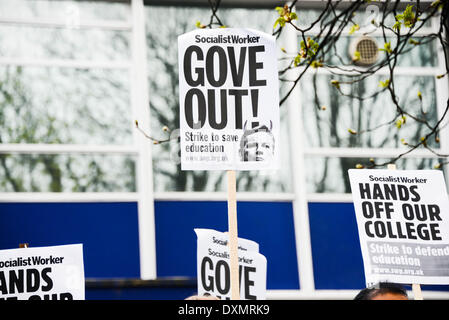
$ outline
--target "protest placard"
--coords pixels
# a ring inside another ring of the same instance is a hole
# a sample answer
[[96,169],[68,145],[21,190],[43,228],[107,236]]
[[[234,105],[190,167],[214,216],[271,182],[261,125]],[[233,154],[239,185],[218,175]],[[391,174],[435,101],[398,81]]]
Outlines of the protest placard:
[[449,284],[449,201],[442,171],[432,170],[368,170],[350,169],[349,174],[364,265],[366,284],[371,285],[381,281],[385,281],[409,284]]
[[[197,236],[197,264],[198,294],[202,295],[208,293],[218,297],[223,300],[231,299],[231,282],[230,257],[228,244],[229,240],[228,234],[208,229],[195,229]],[[238,237],[238,269],[240,288],[240,298],[246,300],[262,300],[266,299],[266,282],[267,262],[265,257],[258,252],[259,247],[256,242]]]
[[200,29],[178,36],[180,131],[180,158],[182,170],[227,170],[228,186],[228,203],[229,245],[231,265],[231,295],[234,300],[239,298],[237,243],[236,182],[235,170],[270,170],[277,169],[279,161],[279,124],[279,96],[276,37],[255,30],[247,29],[221,28],[208,30]]
[[83,259],[83,252],[81,244],[70,245],[0,250],[0,300],[85,300],[85,285]]
[[182,170],[245,170],[276,169],[279,156],[279,93],[277,63],[277,49],[274,36],[248,29],[221,28],[206,30],[200,29],[181,35],[178,39],[181,163]]

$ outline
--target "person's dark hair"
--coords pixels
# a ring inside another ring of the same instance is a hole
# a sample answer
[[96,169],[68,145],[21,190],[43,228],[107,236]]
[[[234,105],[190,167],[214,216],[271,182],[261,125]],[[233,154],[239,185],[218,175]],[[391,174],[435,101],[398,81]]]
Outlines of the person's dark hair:
[[384,294],[388,293],[401,295],[407,298],[408,298],[407,293],[405,289],[402,285],[394,283],[382,282],[370,287],[366,288],[360,291],[354,299],[355,300],[370,300],[377,296],[377,295]]

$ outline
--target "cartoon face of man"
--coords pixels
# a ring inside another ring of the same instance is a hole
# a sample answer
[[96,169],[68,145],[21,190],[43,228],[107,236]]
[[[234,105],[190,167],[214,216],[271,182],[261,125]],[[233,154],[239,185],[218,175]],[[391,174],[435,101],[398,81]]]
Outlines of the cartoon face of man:
[[241,140],[240,151],[241,161],[268,161],[272,159],[274,152],[274,147],[275,143],[273,135],[268,127],[264,126],[260,126],[252,129],[245,130]]

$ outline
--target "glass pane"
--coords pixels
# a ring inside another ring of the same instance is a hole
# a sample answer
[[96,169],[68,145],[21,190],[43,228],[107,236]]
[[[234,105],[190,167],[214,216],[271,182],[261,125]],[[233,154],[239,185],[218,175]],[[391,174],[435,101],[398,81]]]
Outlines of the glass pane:
[[[343,95],[330,84],[333,79],[341,82],[351,80],[350,78],[340,78],[328,75],[315,75],[304,78],[301,82],[301,100],[303,111],[305,133],[306,137],[305,142],[308,147],[352,147],[381,148],[385,147],[408,148],[401,141],[416,145],[429,129],[423,123],[406,116],[406,122],[398,129],[395,124],[396,108],[392,101],[390,93],[388,90],[375,94],[382,89],[378,81],[385,81],[387,77],[373,76],[354,84],[340,84]],[[396,93],[401,107],[411,114],[427,120],[432,124],[436,123],[437,119],[434,77],[426,77],[396,76],[394,81]],[[381,127],[373,131],[355,135],[349,133],[348,129],[360,132],[378,127]],[[428,145],[435,148],[440,147],[433,141],[428,141]],[[422,103],[418,97],[418,91],[422,92]],[[362,97],[362,100],[355,97]]]
[[[398,57],[397,66],[400,67],[434,67],[438,65],[437,53],[436,46],[438,41],[434,38],[426,37],[415,37],[414,40],[421,44],[417,45],[409,43],[406,44],[402,52]],[[351,37],[340,37],[334,46],[330,47],[324,56],[323,60],[329,65],[338,66],[344,65],[349,67],[350,70],[353,66],[352,57],[349,50],[354,41],[358,41],[359,37],[355,34]],[[385,52],[379,50],[377,60],[375,65],[385,62],[386,56]],[[377,42],[377,47],[380,49],[384,48],[385,41],[384,41],[383,37],[370,37]],[[397,38],[387,38],[387,42],[390,42],[392,50],[396,47]],[[297,41],[302,41],[299,37]]]
[[129,76],[127,71],[119,70],[22,67],[8,66],[0,68],[0,129],[0,143],[51,143],[74,144],[132,144],[132,135],[133,121],[130,110]]
[[[270,34],[274,31],[273,28],[274,23],[279,16],[274,9],[255,9],[233,8],[221,8],[218,13],[219,18],[222,20],[222,23],[229,27],[242,28],[253,28],[260,31]],[[210,16],[210,9],[209,11],[209,18]]]
[[[179,127],[178,76],[177,36],[195,29],[197,20],[204,24],[209,23],[211,12],[209,8],[163,7],[150,7],[146,8],[149,86],[150,86],[151,129],[152,135],[158,139],[168,138],[168,134],[162,131],[162,127],[166,126],[173,130]],[[176,141],[153,146],[154,190],[159,191],[225,191],[227,182],[225,172],[215,171],[180,171],[180,165],[173,161],[179,148]],[[289,161],[288,146],[287,120],[285,111],[281,113],[282,141],[283,141],[281,155],[284,162],[280,165],[282,169],[277,172],[263,172],[253,171],[237,173],[237,187],[239,191],[259,191],[282,192],[291,190],[290,167]],[[230,9],[224,8],[218,13],[222,23],[230,27],[235,26],[253,28],[271,34],[272,24],[266,22],[275,20],[276,11],[271,9]],[[159,27],[164,24],[164,28]]]
[[[396,47],[397,37],[387,32],[387,40],[385,41],[381,35],[381,28],[376,28],[372,23],[373,20],[379,23],[382,19],[382,11],[381,6],[371,2],[364,10],[356,11],[350,22],[347,26],[347,31],[353,25],[358,24],[361,29],[348,36],[341,35],[336,43],[328,46],[326,52],[321,51],[319,56],[326,64],[337,65],[352,65],[353,53],[349,53],[351,45],[355,41],[362,36],[368,36],[376,40],[378,48],[382,49],[385,42],[390,42],[392,50]],[[416,44],[410,44],[408,38],[402,53],[398,59],[397,65],[403,67],[424,67],[437,66],[437,56],[436,47],[439,42],[435,35],[431,37],[412,37]],[[318,30],[326,26],[325,35],[332,29],[331,37],[340,30],[342,18],[339,23],[330,25],[329,22],[334,20],[336,15],[342,14],[342,10],[335,10],[335,14],[330,10],[320,18],[321,10],[317,10],[303,9],[299,8],[297,13],[298,15],[297,23],[301,28],[306,29],[319,18],[320,21],[314,25]],[[389,14],[384,22],[386,26],[391,26],[395,23],[394,14]],[[384,51],[379,51],[377,63],[383,62],[386,57]],[[403,36],[409,29],[404,27],[401,29]],[[306,37],[312,37],[318,33],[312,34],[306,33]],[[427,27],[431,27],[431,20],[425,23]],[[300,35],[298,43],[303,39]],[[377,36],[372,33],[376,31]],[[420,26],[421,22],[417,25]]]
[[47,58],[70,59],[102,61],[103,60],[125,60],[129,59],[130,53],[129,32],[125,32],[95,29],[48,28],[5,25],[0,25],[0,56],[4,57],[19,58],[33,58],[38,59]]
[[[398,58],[397,65],[400,67],[438,67],[438,58],[437,47],[441,46],[436,38],[426,37],[416,37],[412,39],[417,42],[421,44],[416,45],[409,43],[406,44],[404,48],[404,54],[401,54]],[[395,39],[391,39],[390,42],[393,48],[395,47],[397,42]],[[380,59],[384,59],[385,52],[380,52]],[[383,41],[377,40],[381,47],[383,47]]]
[[[342,16],[340,16],[344,11],[340,9],[334,10],[329,8],[326,13],[322,15],[323,9],[313,9],[301,8],[301,1],[296,10],[298,16],[297,23],[300,27],[304,29],[308,27],[317,20],[319,20],[316,25],[317,27],[329,25],[329,22],[334,21],[335,17],[340,15],[339,21],[337,24],[340,28],[340,22],[344,20]],[[352,24],[358,24],[362,28],[366,28],[370,31],[374,29],[372,22],[374,19],[379,25],[382,20],[383,10],[382,4],[377,4],[372,1],[364,7],[362,6],[363,10],[357,10],[351,17]],[[388,13],[384,21],[385,26],[392,27],[395,22],[394,14]],[[424,25],[426,27],[431,27],[432,23],[429,19]],[[422,22],[427,15],[426,13],[421,16],[421,20]],[[409,29],[405,27],[402,27],[402,31],[407,32]],[[396,11],[398,14],[403,12],[405,8]],[[421,26],[421,22],[417,26]],[[324,10],[325,5],[324,3],[323,8]],[[349,27],[353,25],[350,23]]]
[[44,155],[38,154],[34,155],[0,154],[0,192],[136,192],[135,160],[132,156],[112,155]]
[[87,21],[96,19],[105,20],[130,20],[130,9],[129,4],[117,2],[95,1],[77,1],[73,0],[67,1],[43,0],[0,0],[0,18],[15,19],[28,19],[32,18],[47,19],[51,19],[59,21],[65,21],[69,24],[75,24],[79,21]]
[[[347,171],[355,168],[357,164],[361,164],[367,167],[371,164],[370,159],[360,158],[340,158],[318,157],[306,157],[305,165],[308,169],[306,173],[307,192],[312,193],[351,193],[349,179]],[[396,163],[397,169],[402,170],[423,170],[434,169],[439,162],[444,162],[444,159],[430,158],[419,159],[417,158],[401,158]],[[378,164],[390,161],[390,159],[378,158],[372,158]]]

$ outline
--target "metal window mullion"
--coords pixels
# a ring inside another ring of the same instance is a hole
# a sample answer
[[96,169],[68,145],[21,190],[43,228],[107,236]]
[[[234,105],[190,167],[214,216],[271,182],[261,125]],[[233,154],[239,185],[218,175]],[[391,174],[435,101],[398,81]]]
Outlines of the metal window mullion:
[[[156,245],[155,232],[153,186],[152,159],[151,145],[150,141],[141,134],[134,133],[135,142],[139,150],[136,175],[137,181],[137,188],[139,196],[138,209],[139,246],[140,258],[140,275],[143,280],[157,278],[156,267]],[[132,46],[131,96],[133,116],[139,121],[139,127],[148,132],[150,128],[150,121],[147,72],[146,49],[145,18],[145,9],[143,0],[131,0],[132,24]]]
[[[228,196],[226,192],[154,192],[154,200],[175,201],[227,201]],[[290,202],[294,200],[294,194],[290,193],[276,193],[254,192],[237,192],[237,201],[275,202]]]
[[8,57],[0,57],[0,65],[11,66],[42,67],[55,67],[64,68],[87,69],[129,69],[132,64],[128,61],[99,61],[81,60],[59,59],[50,58],[46,59],[20,58]]
[[[439,119],[443,116],[444,112],[448,107],[449,97],[449,74],[439,79],[435,77],[435,88],[438,119]],[[447,155],[449,154],[449,114],[445,114],[445,119],[440,126],[441,130],[438,136],[440,139],[440,153]],[[446,73],[446,63],[449,63],[449,61],[447,61],[442,48],[437,48],[438,67],[439,71],[438,75],[442,75]],[[449,188],[449,165],[445,165],[443,169],[445,173],[446,183],[447,188]],[[436,30],[439,28],[440,21],[436,16],[431,20]]]
[[[406,152],[408,149],[386,148],[350,148],[319,147],[315,148],[305,148],[303,153],[307,156],[316,157],[325,157],[348,158],[386,158],[395,157],[402,153]],[[435,154],[430,151],[426,149],[417,149],[410,153],[403,156],[405,158],[439,158]],[[436,152],[441,152],[442,150],[435,149]]]
[[0,154],[54,154],[117,154],[134,155],[138,154],[138,150],[133,146],[111,145],[90,145],[68,144],[7,144],[0,144]]
[[[299,138],[300,143],[293,146],[290,150],[293,189],[294,193],[293,208],[293,212],[295,236],[297,254],[298,272],[300,284],[300,291],[310,293],[315,291],[314,283],[313,266],[311,245],[308,206],[306,189],[306,181],[304,171],[304,153],[302,143],[303,139]],[[289,133],[290,139],[304,136],[301,109],[299,84],[294,90],[286,101],[286,106],[289,116]],[[287,52],[295,52],[297,49],[297,36],[296,32],[291,26],[287,25],[284,29],[283,39],[285,48]],[[286,75],[291,79],[295,79],[298,74],[298,69],[293,69]]]
[[17,26],[29,27],[46,28],[61,28],[73,30],[79,30],[100,29],[112,31],[130,31],[132,28],[132,24],[129,22],[118,20],[110,20],[112,21],[101,20],[81,21],[76,23],[56,19],[46,19],[30,18],[26,19],[10,18],[0,18],[0,25]]
[[22,203],[33,202],[43,203],[50,202],[83,202],[81,203],[90,202],[138,202],[138,194],[134,192],[0,192],[0,202],[18,202]]
[[[354,39],[365,34],[371,37],[383,37],[383,31],[379,28],[373,31],[373,29],[369,27],[364,27],[360,28],[357,32],[350,34],[350,26],[342,30],[340,37],[353,37]],[[424,37],[431,33],[435,31],[433,27],[423,27],[415,32],[415,37]],[[315,26],[310,30],[305,33],[306,36],[317,36],[321,33],[321,28]],[[391,31],[386,29],[385,32],[387,37],[395,37],[396,35]],[[297,36],[301,36],[301,33],[297,31]]]
[[[397,76],[405,75],[409,76],[435,76],[442,73],[440,67],[395,67],[394,74]],[[361,73],[353,70],[359,70],[363,73],[366,68],[355,66],[348,67],[341,67],[341,69],[331,68],[323,68],[313,69],[313,72],[320,75],[328,75],[336,77],[341,75],[352,76],[357,76]],[[390,71],[387,67],[382,67],[374,73],[381,76],[390,76]],[[297,68],[300,72],[304,71],[306,67],[302,66]],[[334,73],[331,72],[332,69],[335,69]]]
[[332,193],[328,192],[324,193],[320,193],[312,192],[313,193],[308,193],[308,198],[309,202],[340,203],[352,203],[353,201],[352,194],[350,193]]

